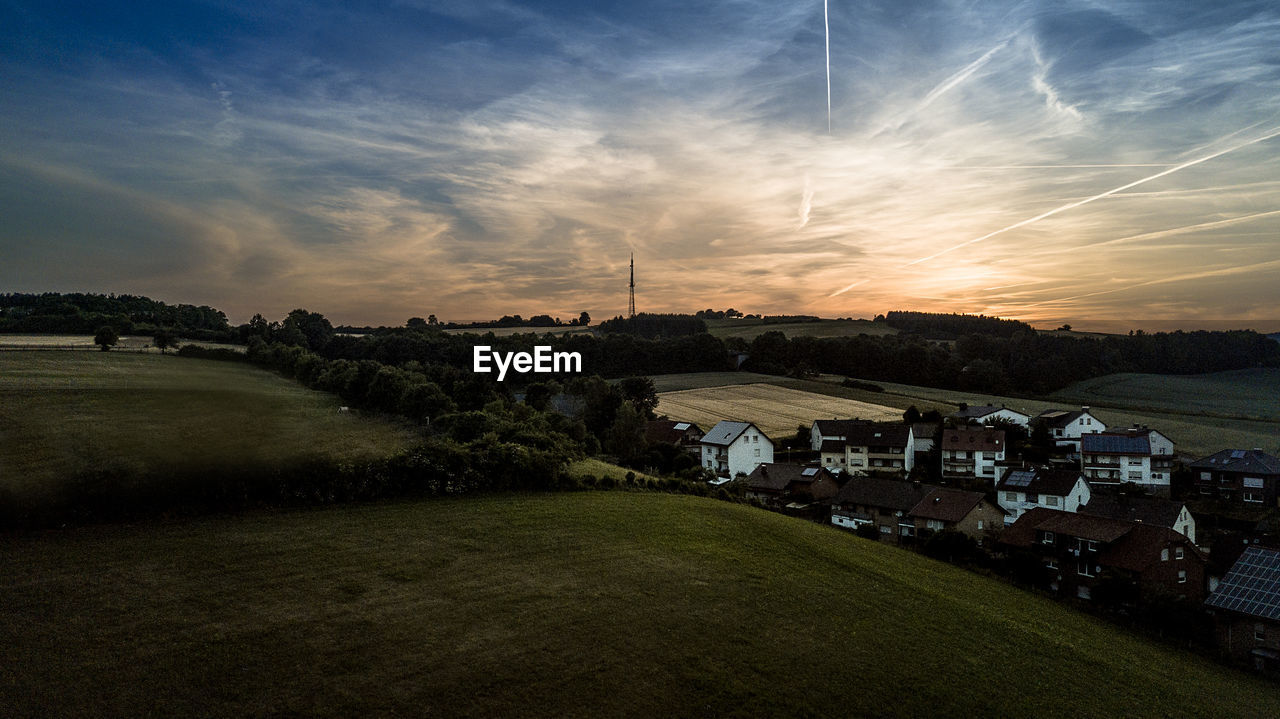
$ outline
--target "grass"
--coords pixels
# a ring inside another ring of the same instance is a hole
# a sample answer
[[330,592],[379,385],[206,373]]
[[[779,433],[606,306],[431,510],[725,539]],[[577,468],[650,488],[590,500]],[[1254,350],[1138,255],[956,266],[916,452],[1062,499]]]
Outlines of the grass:
[[1039,596],[849,534],[739,505],[657,493],[594,492],[369,505],[131,526],[100,526],[0,540],[6,570],[0,576],[0,702],[7,716],[449,715],[468,716],[1087,716],[1280,717],[1280,694],[1274,685],[1132,635]]
[[697,423],[706,432],[720,420],[746,421],[754,423],[760,430],[775,438],[794,434],[798,425],[810,426],[816,418],[859,417],[865,419],[898,421],[902,420],[902,411],[891,406],[809,392],[768,384],[747,384],[659,393],[657,412],[673,419]]
[[1258,368],[1197,375],[1175,376],[1133,373],[1113,374],[1076,383],[1058,392],[1053,396],[1086,404],[1092,402],[1121,407],[1141,408],[1212,416],[1280,422],[1280,369],[1272,368]]
[[239,364],[152,354],[49,352],[0,352],[0,487],[22,502],[40,503],[57,497],[68,478],[94,469],[114,469],[135,476],[163,477],[166,473],[225,466],[282,465],[304,459],[327,456],[345,462],[385,455],[407,446],[415,435],[406,427],[382,419],[338,412],[338,398],[302,388],[292,381],[263,370]]
[[571,462],[567,468],[569,475],[577,480],[589,475],[596,478],[610,477],[619,482],[623,481],[629,472],[634,473],[637,479],[643,480],[647,479],[658,480],[663,479],[656,475],[651,475],[630,469],[595,458],[588,458]]
[[799,322],[769,323],[761,319],[722,319],[718,320],[706,320],[709,333],[721,339],[736,337],[750,341],[760,334],[770,331],[779,331],[789,338],[802,336],[813,337],[839,337],[863,334],[874,336],[889,334],[896,334],[897,330],[883,323],[877,323],[867,320],[822,319],[817,321]]

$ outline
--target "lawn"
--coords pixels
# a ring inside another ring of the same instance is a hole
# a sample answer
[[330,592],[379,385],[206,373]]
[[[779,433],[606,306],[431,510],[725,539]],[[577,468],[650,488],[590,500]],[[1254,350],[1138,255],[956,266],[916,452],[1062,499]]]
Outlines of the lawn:
[[267,371],[242,364],[150,354],[55,351],[0,351],[0,488],[19,502],[43,503],[57,498],[68,479],[92,470],[114,470],[131,476],[155,478],[178,472],[223,467],[280,466],[310,458],[331,458],[348,461],[384,456],[409,445],[415,433],[397,423],[352,412],[339,413],[337,397],[307,389]]
[[874,420],[901,421],[903,412],[895,407],[766,384],[746,384],[674,391],[660,393],[657,412],[673,419],[697,423],[706,432],[720,420],[751,421],[761,430],[775,439],[794,434],[799,425],[810,426],[815,419],[857,417]]
[[305,715],[312,716],[805,716],[1280,717],[1277,686],[1127,633],[1039,596],[828,527],[715,500],[653,493],[591,492],[376,504],[121,526],[96,526],[1,539],[0,704],[8,717]]

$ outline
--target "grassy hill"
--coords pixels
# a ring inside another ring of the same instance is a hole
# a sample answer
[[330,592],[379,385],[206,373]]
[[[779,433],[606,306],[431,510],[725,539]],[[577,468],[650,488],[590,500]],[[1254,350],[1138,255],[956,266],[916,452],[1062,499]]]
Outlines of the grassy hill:
[[325,457],[351,461],[382,456],[408,445],[414,435],[406,428],[384,420],[337,411],[340,401],[332,395],[312,391],[267,371],[241,364],[149,354],[55,351],[0,351],[0,489],[19,502],[39,503],[54,500],[70,479],[89,471],[110,470],[140,477],[162,477],[171,473],[222,467],[277,466],[308,458]]
[[100,526],[0,540],[6,570],[0,576],[0,704],[9,716],[261,715],[640,716],[1280,716],[1280,694],[1274,685],[1136,637],[1036,595],[846,533],[743,506],[684,496],[606,492],[368,505],[130,526]]

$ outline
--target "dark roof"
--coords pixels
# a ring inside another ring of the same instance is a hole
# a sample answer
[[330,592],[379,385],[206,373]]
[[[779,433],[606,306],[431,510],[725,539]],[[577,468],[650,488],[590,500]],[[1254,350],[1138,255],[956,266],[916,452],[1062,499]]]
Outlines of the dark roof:
[[1184,507],[1183,502],[1153,498],[1094,494],[1088,504],[1080,507],[1078,511],[1083,514],[1109,518],[1140,522],[1157,526],[1172,528],[1176,523]]
[[1083,515],[1040,507],[1036,507],[1027,511],[1012,525],[1005,529],[1001,537],[1001,542],[1017,546],[1029,546],[1035,542],[1037,530],[1048,531],[1064,535],[1104,542],[1110,542],[1122,536],[1132,529],[1133,523]]
[[810,484],[824,478],[834,481],[832,475],[824,468],[788,463],[762,463],[753,470],[747,478],[747,485],[749,489],[755,490],[784,491],[794,483],[803,484]]
[[705,444],[728,446],[742,434],[747,428],[755,426],[747,422],[738,422],[722,420],[706,433],[700,441]]
[[1098,562],[1102,565],[1140,572],[1159,560],[1161,550],[1175,544],[1185,547],[1191,556],[1204,562],[1205,556],[1186,537],[1165,527],[1067,512],[1039,507],[1027,511],[1011,526],[1005,529],[999,541],[1014,546],[1029,547],[1037,541],[1037,531],[1045,531],[1064,536],[1096,541],[1107,545],[1099,551]]
[[832,437],[847,437],[851,427],[865,424],[869,424],[871,420],[855,419],[819,419],[814,422],[815,427],[819,436]]
[[846,444],[844,440],[822,440],[820,447],[820,452],[825,453],[844,453]]
[[1248,615],[1273,620],[1280,620],[1280,551],[1258,547],[1248,547],[1224,577],[1206,601],[1207,606],[1239,612]]
[[665,419],[652,420],[647,423],[645,437],[648,442],[666,442],[677,444],[685,440],[686,433],[691,431],[700,438],[704,433],[696,424]]
[[1031,494],[1040,494],[1062,496],[1066,497],[1083,477],[1082,473],[1077,470],[1040,468],[1014,470],[1006,473],[997,485],[998,491],[1016,491]]
[[945,450],[967,450],[998,451],[1004,448],[1005,442],[1005,431],[987,428],[979,429],[944,429],[941,448]]
[[1081,453],[1131,455],[1151,455],[1149,437],[1145,434],[1110,432],[1086,434],[1081,437]]
[[909,481],[871,477],[855,477],[847,482],[835,498],[836,504],[847,504],[871,506],[889,510],[906,512],[912,509],[934,487]]
[[942,487],[935,488],[910,510],[909,514],[924,519],[933,519],[953,523],[963,520],[984,498],[983,493]]
[[1275,475],[1280,475],[1280,459],[1256,449],[1246,450],[1226,449],[1192,463],[1190,467],[1196,470],[1209,470],[1241,473]]
[[846,439],[845,445],[876,447],[882,446],[905,447],[911,434],[911,426],[899,423],[878,423],[853,426]]

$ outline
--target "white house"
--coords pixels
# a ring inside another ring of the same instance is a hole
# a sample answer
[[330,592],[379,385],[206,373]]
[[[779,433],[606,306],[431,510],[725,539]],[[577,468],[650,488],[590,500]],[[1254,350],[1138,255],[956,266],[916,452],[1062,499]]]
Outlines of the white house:
[[1090,407],[1083,406],[1077,411],[1049,409],[1036,416],[1032,421],[1032,425],[1044,425],[1057,446],[1068,448],[1077,454],[1080,450],[1080,439],[1082,435],[1100,433],[1107,430],[1107,425],[1090,413]]
[[989,425],[999,420],[1005,421],[1025,427],[1029,427],[1030,416],[1021,412],[1003,407],[981,405],[977,406],[968,406],[949,416],[956,422],[962,424],[980,424]]
[[741,475],[749,475],[760,463],[773,463],[773,442],[753,424],[746,422],[720,421],[701,438],[702,466],[713,471],[723,482]]
[[1130,429],[1112,430],[1095,434],[1086,434],[1081,437],[1081,468],[1091,483],[1117,485],[1123,482],[1134,482],[1148,492],[1164,497],[1169,497],[1174,448],[1172,440],[1157,431],[1144,427],[1135,427]]
[[1003,430],[970,427],[959,429],[947,429],[943,431],[941,447],[942,475],[944,479],[971,479],[978,478],[991,479],[993,483],[998,479],[996,463],[1006,459],[1005,434]]
[[1044,507],[1055,510],[1075,513],[1091,500],[1091,491],[1081,472],[1073,470],[1035,468],[1009,471],[996,485],[998,505],[1006,512],[1005,525],[1012,524],[1025,512],[1036,507]]
[[820,419],[814,421],[810,431],[811,450],[817,452],[822,451],[822,442],[842,442],[848,438],[851,428],[860,425],[868,424],[870,420],[852,419],[834,419],[828,420]]

